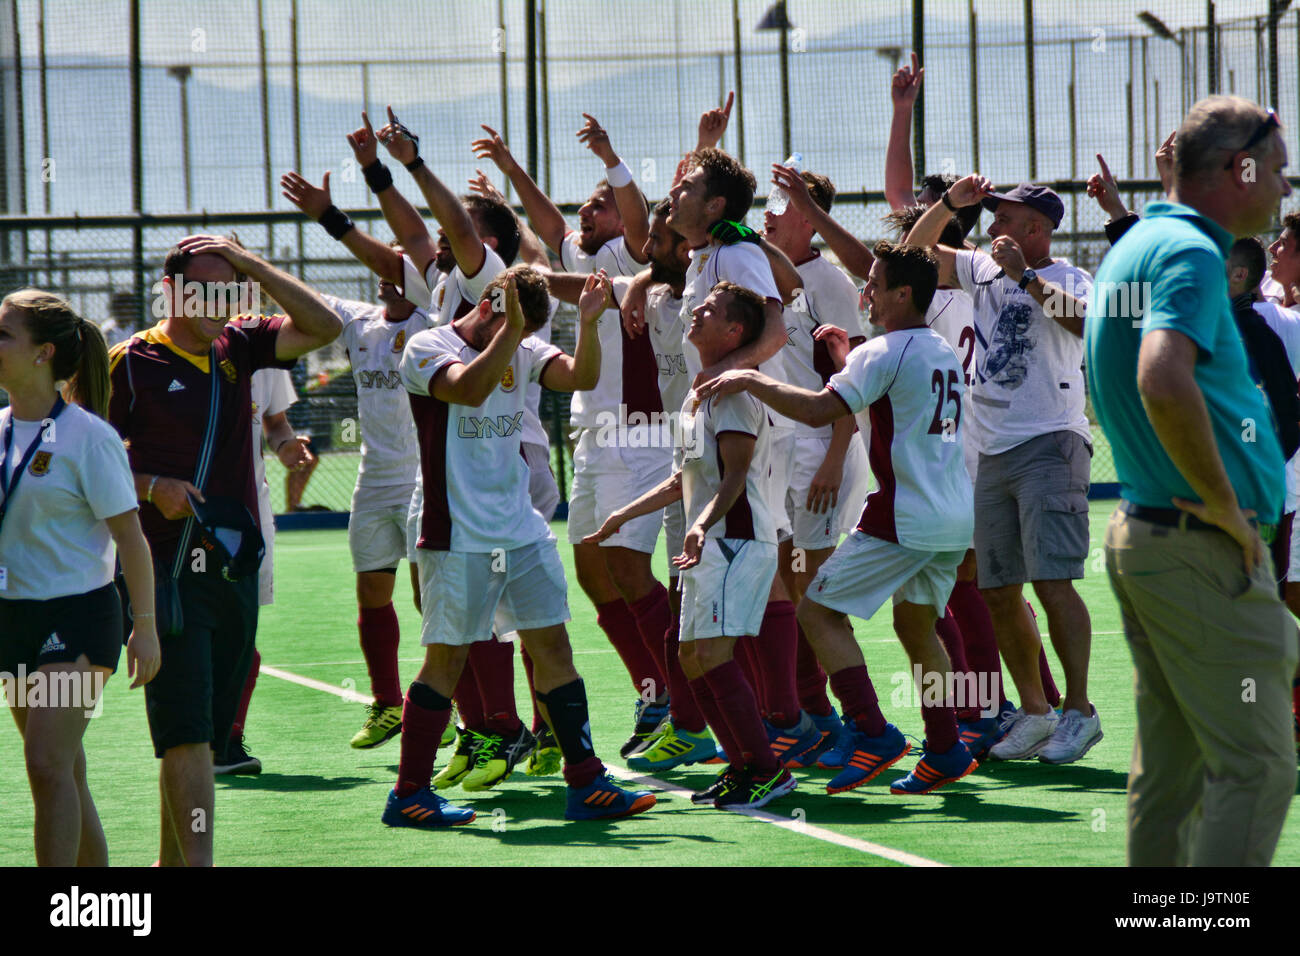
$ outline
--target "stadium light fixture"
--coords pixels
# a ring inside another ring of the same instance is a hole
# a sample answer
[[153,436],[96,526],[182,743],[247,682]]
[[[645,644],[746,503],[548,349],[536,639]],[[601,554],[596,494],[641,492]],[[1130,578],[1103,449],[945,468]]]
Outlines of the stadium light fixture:
[[791,152],[788,65],[788,33],[794,27],[789,19],[786,7],[786,0],[777,0],[766,12],[756,27],[758,31],[777,30],[779,37],[779,54],[782,109],[783,155],[789,156]]

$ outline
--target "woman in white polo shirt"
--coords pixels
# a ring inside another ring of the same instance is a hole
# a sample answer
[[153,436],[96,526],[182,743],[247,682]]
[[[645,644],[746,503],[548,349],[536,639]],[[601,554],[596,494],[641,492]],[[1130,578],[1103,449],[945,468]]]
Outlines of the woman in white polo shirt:
[[35,854],[38,865],[107,865],[107,845],[88,787],[82,737],[105,680],[116,668],[122,645],[122,609],[113,581],[115,542],[135,609],[135,628],[127,644],[128,675],[134,675],[133,689],[150,681],[162,661],[153,616],[153,579],[150,552],[139,525],[135,490],[122,441],[103,418],[108,402],[108,360],[104,339],[96,326],[81,319],[63,298],[28,288],[8,295],[0,305],[0,386],[9,394],[10,406],[0,411],[0,652],[0,673],[21,735],[35,808]]

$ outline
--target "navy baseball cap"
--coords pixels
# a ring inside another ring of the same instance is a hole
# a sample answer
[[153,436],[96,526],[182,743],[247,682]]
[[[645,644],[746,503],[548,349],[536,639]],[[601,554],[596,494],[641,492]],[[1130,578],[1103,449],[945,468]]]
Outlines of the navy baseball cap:
[[1059,227],[1064,214],[1063,202],[1055,192],[1044,186],[1029,184],[1021,184],[1006,193],[991,193],[983,199],[983,206],[990,211],[995,211],[1000,201],[1004,200],[1024,204],[1048,217],[1052,222],[1054,229]]
[[254,518],[246,506],[238,499],[221,496],[208,496],[201,504],[192,496],[188,499],[195,514],[202,545],[220,565],[222,576],[229,581],[235,581],[257,573],[265,552],[265,542]]

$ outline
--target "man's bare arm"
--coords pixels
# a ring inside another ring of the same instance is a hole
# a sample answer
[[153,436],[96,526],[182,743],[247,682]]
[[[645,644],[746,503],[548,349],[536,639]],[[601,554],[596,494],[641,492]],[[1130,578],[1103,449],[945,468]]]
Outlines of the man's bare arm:
[[498,133],[490,127],[481,125],[488,135],[472,142],[471,146],[477,158],[487,158],[492,160],[501,172],[507,176],[519,196],[527,217],[536,233],[549,248],[558,255],[568,227],[558,208],[514,158]]
[[910,66],[902,66],[894,74],[890,90],[893,110],[887,149],[884,183],[884,194],[892,209],[896,210],[914,204],[915,198],[913,190],[914,172],[911,150],[911,124],[914,105],[921,88],[924,70],[920,65],[918,55],[913,51]]

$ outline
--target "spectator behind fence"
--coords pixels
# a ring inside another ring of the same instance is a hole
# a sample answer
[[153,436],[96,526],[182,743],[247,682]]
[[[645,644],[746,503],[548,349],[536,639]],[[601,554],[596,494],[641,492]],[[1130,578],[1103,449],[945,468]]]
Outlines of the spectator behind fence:
[[1235,235],[1249,235],[1265,228],[1290,188],[1283,175],[1287,155],[1275,114],[1239,97],[1214,96],[1196,103],[1177,131],[1171,200],[1148,205],[1145,216],[1105,258],[1096,280],[1099,288],[1116,290],[1136,282],[1147,290],[1140,319],[1119,293],[1096,296],[1085,332],[1089,382],[1096,415],[1113,449],[1123,501],[1111,518],[1106,537],[1107,568],[1136,670],[1137,735],[1129,779],[1128,857],[1129,865],[1266,865],[1271,860],[1296,783],[1289,696],[1298,655],[1295,625],[1278,597],[1265,542],[1271,540],[1284,496],[1283,457],[1265,399],[1250,380],[1247,359],[1229,302],[1225,260]]

